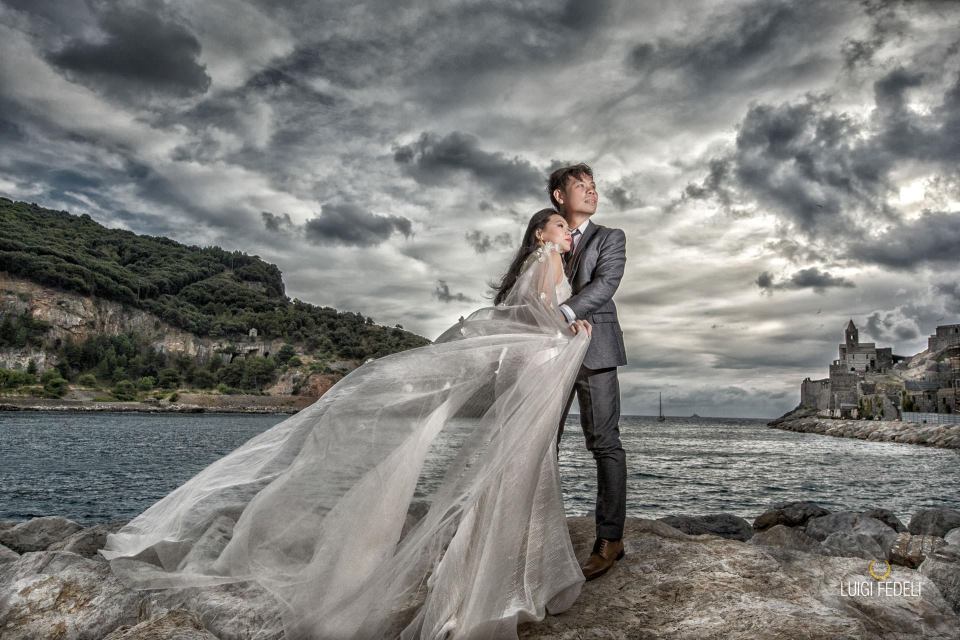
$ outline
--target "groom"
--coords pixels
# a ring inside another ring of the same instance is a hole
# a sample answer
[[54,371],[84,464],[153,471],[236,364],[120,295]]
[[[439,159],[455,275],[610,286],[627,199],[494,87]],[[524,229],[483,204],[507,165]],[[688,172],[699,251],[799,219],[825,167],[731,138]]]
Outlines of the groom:
[[558,169],[549,176],[548,191],[555,207],[565,218],[573,234],[573,247],[565,256],[565,271],[571,283],[573,295],[560,308],[569,323],[585,318],[592,324],[592,338],[570,396],[567,400],[558,430],[558,449],[566,418],[575,394],[579,402],[580,420],[587,446],[595,458],[597,467],[596,540],[590,557],[581,567],[586,579],[591,580],[604,574],[625,554],[622,540],[625,518],[626,486],[626,461],[619,434],[620,403],[617,367],[626,364],[625,349],[613,297],[623,275],[625,262],[625,233],[620,229],[604,227],[590,221],[597,208],[598,196],[591,168],[584,163]]

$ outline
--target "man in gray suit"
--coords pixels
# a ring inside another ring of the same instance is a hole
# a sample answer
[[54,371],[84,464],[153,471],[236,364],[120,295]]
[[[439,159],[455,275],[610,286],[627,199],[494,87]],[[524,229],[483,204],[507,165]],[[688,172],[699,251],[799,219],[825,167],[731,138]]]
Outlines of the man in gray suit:
[[552,203],[565,218],[573,234],[573,248],[565,255],[565,270],[572,286],[573,296],[560,307],[568,322],[586,318],[592,325],[592,338],[561,419],[558,431],[558,448],[566,418],[575,394],[579,402],[581,423],[587,446],[595,458],[597,467],[596,540],[590,557],[581,567],[587,581],[603,575],[625,554],[622,539],[625,519],[626,487],[626,461],[619,434],[620,401],[617,367],[626,364],[625,348],[613,296],[623,276],[625,261],[625,233],[620,229],[604,227],[590,221],[597,208],[598,196],[591,168],[584,163],[555,170],[549,178],[548,189]]

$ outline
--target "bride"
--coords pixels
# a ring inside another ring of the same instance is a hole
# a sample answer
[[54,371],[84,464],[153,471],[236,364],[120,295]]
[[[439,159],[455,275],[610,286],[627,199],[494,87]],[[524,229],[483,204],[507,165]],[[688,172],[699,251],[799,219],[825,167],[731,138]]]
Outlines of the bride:
[[516,624],[566,610],[578,597],[584,578],[574,555],[564,513],[556,455],[556,429],[590,338],[591,326],[583,320],[569,327],[558,307],[571,293],[560,256],[572,246],[566,220],[550,208],[532,216],[517,254],[498,288],[494,307],[481,308],[443,333],[433,344],[370,361],[346,376],[314,403],[215,462],[109,537],[101,553],[121,580],[138,589],[204,586],[255,580],[280,603],[286,638],[517,638]]

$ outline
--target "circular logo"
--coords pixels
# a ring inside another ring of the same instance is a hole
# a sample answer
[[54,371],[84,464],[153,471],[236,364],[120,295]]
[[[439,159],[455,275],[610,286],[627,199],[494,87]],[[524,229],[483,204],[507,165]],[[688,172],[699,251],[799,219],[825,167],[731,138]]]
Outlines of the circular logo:
[[[891,564],[887,560],[879,561],[875,560],[871,560],[868,566],[868,572],[875,580],[880,581],[885,580],[890,574],[892,570]],[[886,566],[885,571],[881,574],[876,573],[874,569],[874,562],[882,562]]]

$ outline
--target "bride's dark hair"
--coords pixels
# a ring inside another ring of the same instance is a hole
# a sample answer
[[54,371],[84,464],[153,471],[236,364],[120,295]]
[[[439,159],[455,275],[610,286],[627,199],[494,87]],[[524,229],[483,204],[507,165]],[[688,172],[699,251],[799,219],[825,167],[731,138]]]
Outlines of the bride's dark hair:
[[528,256],[539,247],[535,232],[542,230],[552,215],[560,215],[555,209],[547,208],[536,212],[531,218],[520,246],[509,268],[500,281],[499,285],[494,284],[490,285],[496,293],[494,300],[495,305],[501,303],[518,278],[520,270]]

